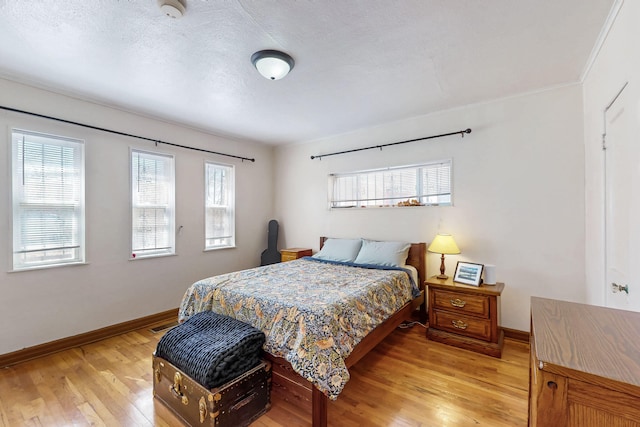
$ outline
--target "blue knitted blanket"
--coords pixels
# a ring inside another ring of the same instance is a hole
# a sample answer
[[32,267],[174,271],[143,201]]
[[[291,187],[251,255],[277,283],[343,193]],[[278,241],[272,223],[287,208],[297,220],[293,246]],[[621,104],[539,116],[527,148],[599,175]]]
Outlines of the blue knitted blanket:
[[265,342],[265,336],[263,332],[247,324],[227,316],[222,315],[209,311],[205,311],[194,315],[183,323],[170,330],[160,339],[156,351],[156,355],[170,362],[187,375],[208,389],[213,389],[237,377],[260,363],[263,346]]

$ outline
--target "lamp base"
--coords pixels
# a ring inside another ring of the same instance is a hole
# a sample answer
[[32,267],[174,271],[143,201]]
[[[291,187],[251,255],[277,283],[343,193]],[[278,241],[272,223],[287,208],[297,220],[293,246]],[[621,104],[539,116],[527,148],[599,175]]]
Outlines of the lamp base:
[[440,275],[437,276],[438,279],[443,279],[441,280],[448,279],[448,277],[445,273],[445,257],[444,252],[441,256]]

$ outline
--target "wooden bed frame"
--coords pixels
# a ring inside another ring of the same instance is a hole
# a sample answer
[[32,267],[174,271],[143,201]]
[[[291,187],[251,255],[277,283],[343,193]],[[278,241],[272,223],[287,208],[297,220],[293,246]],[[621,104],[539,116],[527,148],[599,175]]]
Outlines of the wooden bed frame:
[[[312,427],[327,427],[327,417],[328,397],[309,382],[296,373],[285,359],[266,353],[266,358],[272,362],[272,393],[276,393],[283,399],[305,408],[312,414]],[[427,316],[425,298],[424,283],[426,279],[426,243],[413,243],[410,248],[407,260],[407,264],[414,266],[418,272],[418,286],[420,290],[420,295],[400,308],[394,315],[381,324],[364,338],[354,349],[345,362],[348,369],[352,366],[384,339],[404,321],[410,319],[418,309],[420,322],[426,322]],[[320,249],[327,238],[322,236],[320,242]]]

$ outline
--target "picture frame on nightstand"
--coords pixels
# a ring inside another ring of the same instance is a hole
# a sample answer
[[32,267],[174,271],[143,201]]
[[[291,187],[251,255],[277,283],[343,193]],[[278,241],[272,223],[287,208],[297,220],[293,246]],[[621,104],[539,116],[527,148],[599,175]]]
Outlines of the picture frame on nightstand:
[[480,286],[482,273],[484,266],[483,264],[473,263],[468,262],[458,261],[456,267],[455,274],[453,280],[455,282],[461,283],[474,286]]

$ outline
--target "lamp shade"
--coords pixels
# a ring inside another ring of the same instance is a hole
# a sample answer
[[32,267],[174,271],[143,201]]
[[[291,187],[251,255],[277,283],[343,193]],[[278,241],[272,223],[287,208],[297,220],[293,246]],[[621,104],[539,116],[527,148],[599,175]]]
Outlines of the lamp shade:
[[286,53],[274,50],[263,50],[252,54],[251,61],[261,75],[266,78],[272,80],[278,80],[286,76],[290,72],[294,65],[294,59]]
[[444,254],[459,254],[460,250],[454,240],[452,236],[448,234],[437,234],[429,246],[428,249],[429,252]]

